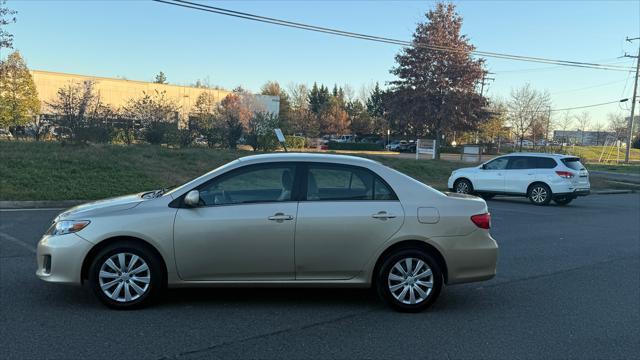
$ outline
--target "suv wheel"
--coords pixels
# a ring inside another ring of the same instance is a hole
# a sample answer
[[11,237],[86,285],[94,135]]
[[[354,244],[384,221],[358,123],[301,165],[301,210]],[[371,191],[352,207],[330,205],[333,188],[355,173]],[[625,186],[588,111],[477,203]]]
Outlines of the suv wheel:
[[381,298],[396,310],[406,312],[418,312],[430,306],[437,298],[443,285],[443,275],[435,259],[424,251],[416,249],[405,249],[392,254],[385,259],[377,275],[376,283],[378,292]]
[[92,289],[101,302],[112,308],[119,309],[129,309],[142,307],[149,304],[156,296],[162,286],[163,280],[163,274],[159,259],[146,248],[133,242],[118,242],[104,248],[94,259],[91,266],[89,278]]
[[536,205],[548,205],[552,198],[552,194],[550,188],[546,184],[538,183],[531,186],[528,193],[528,197],[531,202]]
[[467,194],[471,194],[473,190],[473,189],[472,185],[470,181],[466,179],[460,179],[455,182],[454,189],[456,193]]
[[561,197],[554,198],[554,201],[557,205],[562,206],[567,205],[576,198],[569,196],[563,196]]

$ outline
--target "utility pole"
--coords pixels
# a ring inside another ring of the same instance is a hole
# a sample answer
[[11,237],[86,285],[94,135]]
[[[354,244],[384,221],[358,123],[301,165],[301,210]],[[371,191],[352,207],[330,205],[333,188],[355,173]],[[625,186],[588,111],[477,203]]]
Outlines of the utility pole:
[[[638,52],[638,56],[633,56],[625,54],[624,57],[636,58],[636,68],[633,94],[631,104],[631,113],[628,126],[628,132],[627,145],[625,155],[625,163],[629,163],[630,158],[630,154],[633,137],[633,128],[634,116],[638,83],[638,79],[640,71],[640,41],[639,43]],[[626,41],[630,42],[636,40],[640,40],[640,37],[632,38],[627,37]]]
[[485,84],[488,84],[487,80],[493,81],[496,79],[494,78],[488,77],[486,76],[490,74],[494,74],[496,73],[486,72],[485,72],[482,79],[481,86],[481,91],[480,95],[483,96],[483,92]]

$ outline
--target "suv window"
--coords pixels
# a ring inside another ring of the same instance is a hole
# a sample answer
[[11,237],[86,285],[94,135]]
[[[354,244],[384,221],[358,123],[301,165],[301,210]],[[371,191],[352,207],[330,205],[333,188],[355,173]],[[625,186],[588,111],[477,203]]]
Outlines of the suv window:
[[528,169],[535,168],[536,166],[536,158],[530,157],[519,156],[515,157],[511,157],[508,168],[511,169],[515,170],[520,169]]
[[484,169],[489,170],[501,170],[506,169],[509,159],[505,157],[501,158],[498,158],[486,163]]
[[396,195],[388,185],[371,172],[365,169],[352,166],[328,164],[313,164],[308,166],[307,179],[307,190],[306,199],[311,201],[334,200],[397,200]]
[[584,167],[579,160],[579,158],[563,158],[561,160],[565,166],[574,170],[582,170],[585,168]]
[[540,157],[536,158],[536,168],[545,169],[551,169],[556,167],[557,165],[556,161],[552,158],[543,157]]
[[292,199],[292,192],[294,180],[295,166],[291,164],[279,164],[275,163],[264,166],[251,166],[246,169],[241,168],[230,173],[224,174],[208,183],[199,189],[201,199],[205,205],[222,205],[252,203],[289,201]]

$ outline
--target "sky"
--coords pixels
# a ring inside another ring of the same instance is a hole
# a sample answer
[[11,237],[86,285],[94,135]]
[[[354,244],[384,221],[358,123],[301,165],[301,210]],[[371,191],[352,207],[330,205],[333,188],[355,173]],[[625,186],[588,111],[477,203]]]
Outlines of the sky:
[[[6,6],[18,11],[16,23],[6,27],[14,36],[14,48],[20,51],[31,69],[150,81],[162,70],[170,83],[189,85],[199,79],[229,89],[239,86],[257,92],[266,81],[275,80],[285,87],[292,83],[350,84],[356,94],[378,82],[383,85],[395,78],[388,72],[395,64],[394,56],[401,50],[399,46],[339,37],[270,25],[143,0],[99,1],[9,0]],[[557,59],[634,66],[635,59],[620,57],[626,53],[637,55],[639,44],[626,42],[625,37],[640,37],[640,0],[618,1],[488,1],[453,1],[464,20],[462,30],[478,50]],[[379,36],[410,40],[417,23],[425,20],[425,13],[436,5],[434,1],[219,1],[191,0],[224,8],[293,21]],[[633,73],[596,70],[487,58],[487,67],[495,78],[484,91],[491,98],[507,99],[511,90],[529,82],[534,88],[550,92],[554,109],[609,102],[632,97]],[[605,123],[608,112],[629,116],[630,102],[585,109],[591,114],[592,124]]]

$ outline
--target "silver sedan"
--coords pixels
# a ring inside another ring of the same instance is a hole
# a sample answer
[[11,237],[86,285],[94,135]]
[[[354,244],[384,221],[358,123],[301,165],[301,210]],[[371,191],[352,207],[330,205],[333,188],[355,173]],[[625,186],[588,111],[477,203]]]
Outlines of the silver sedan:
[[158,190],[80,205],[60,214],[40,241],[37,248],[38,277],[48,282],[75,284],[88,283],[103,304],[118,309],[144,306],[155,300],[164,287],[225,286],[296,286],[375,287],[382,299],[399,311],[420,311],[435,301],[444,285],[486,280],[496,275],[497,245],[489,234],[490,218],[485,201],[473,196],[443,193],[377,162],[357,157],[313,154],[267,154],[238,159],[169,191]]

